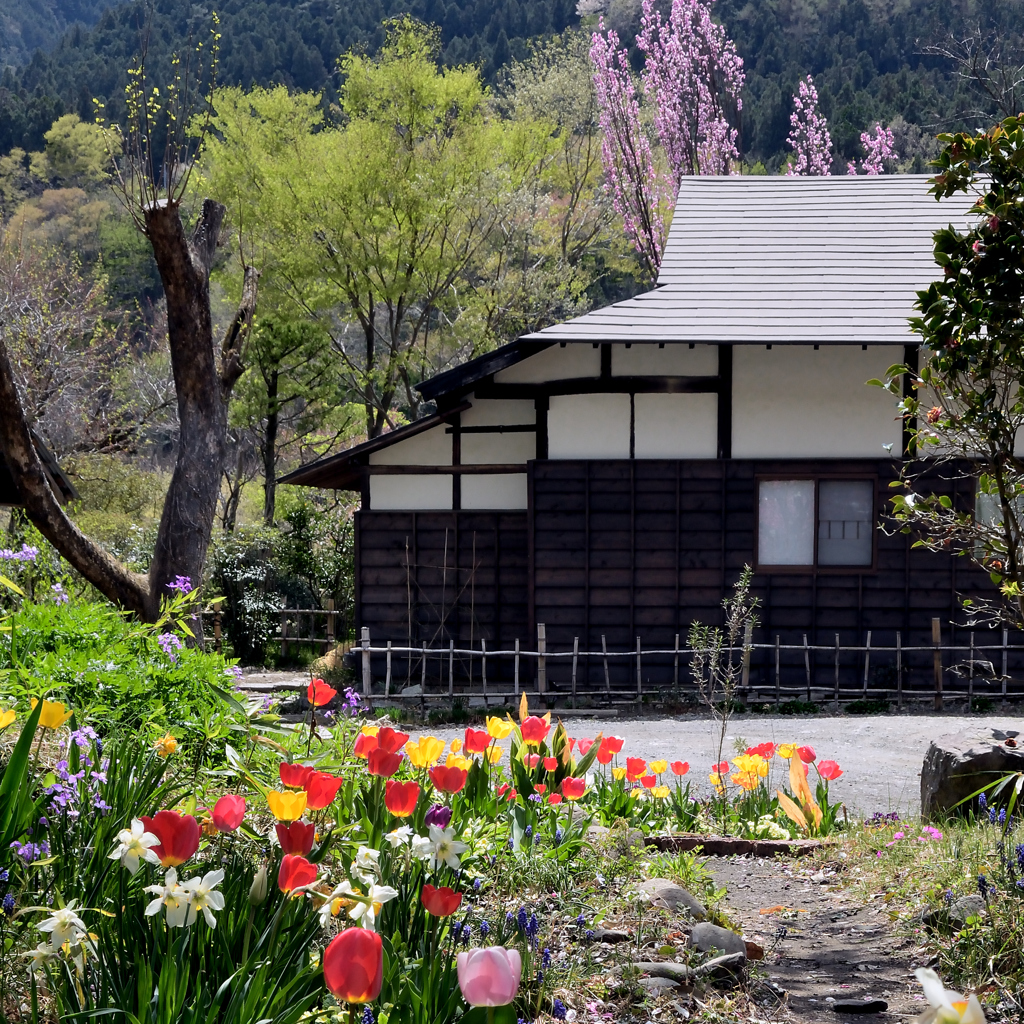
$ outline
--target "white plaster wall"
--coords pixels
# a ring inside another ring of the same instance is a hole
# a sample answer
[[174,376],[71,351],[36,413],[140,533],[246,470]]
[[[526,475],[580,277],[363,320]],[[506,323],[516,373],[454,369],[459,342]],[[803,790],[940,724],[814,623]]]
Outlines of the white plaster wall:
[[762,345],[736,345],[734,357],[732,454],[734,458],[787,457],[886,457],[883,445],[892,443],[892,457],[900,456],[901,423],[896,417],[896,398],[884,390],[864,383],[870,378],[882,378],[887,367],[903,359],[902,347],[822,346],[817,352],[810,346],[785,345],[768,350]]
[[696,394],[636,394],[635,399],[635,458],[713,458],[717,457],[717,395],[700,393]]
[[453,504],[452,475],[370,475],[370,509],[375,510],[436,510],[451,509]]
[[461,459],[464,464],[497,463],[523,463],[536,457],[536,431],[527,432],[476,434],[461,434]]
[[581,395],[551,396],[548,416],[548,454],[551,459],[566,458],[629,458],[630,410],[629,394],[588,394]]
[[445,423],[431,429],[371,454],[369,458],[369,465],[452,465],[452,436],[446,433],[448,427]]
[[570,343],[564,348],[556,344],[494,375],[495,383],[530,383],[586,377],[598,377],[600,373],[600,350],[589,343]]
[[502,400],[494,399],[478,399],[474,396],[469,396],[473,406],[461,414],[461,425],[472,426],[522,424],[535,424],[535,402],[530,399]]
[[663,349],[656,344],[637,343],[628,348],[623,345],[612,345],[612,374],[647,376],[665,375],[680,376],[718,375],[718,359],[717,346],[707,345],[697,345],[691,350],[687,344],[667,343]]
[[528,498],[527,478],[525,474],[463,474],[461,484],[461,507],[467,510],[526,510]]

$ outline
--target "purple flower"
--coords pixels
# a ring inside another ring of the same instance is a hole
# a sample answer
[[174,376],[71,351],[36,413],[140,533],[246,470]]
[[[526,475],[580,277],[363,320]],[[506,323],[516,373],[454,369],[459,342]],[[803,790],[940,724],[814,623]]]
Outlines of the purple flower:
[[5,896],[0,907],[5,915],[11,915],[15,908],[15,899],[12,893],[5,894]]
[[435,804],[426,812],[425,819],[426,826],[434,825],[442,829],[446,829],[450,823],[452,815],[451,808],[440,804]]
[[175,652],[183,646],[182,642],[176,634],[167,632],[158,635],[157,640],[158,644],[170,660],[176,662],[177,658]]
[[192,591],[193,587],[190,577],[178,575],[173,582],[167,584],[167,589],[178,591],[180,594],[185,595]]
[[32,547],[24,543],[19,551],[14,551],[10,549],[4,549],[0,550],[0,561],[34,562],[38,555],[38,548]]
[[64,590],[61,583],[57,582],[51,586],[51,590],[54,596],[54,601],[59,605],[67,604],[69,600],[69,596]]
[[794,109],[790,116],[791,131],[786,141],[793,150],[797,161],[789,163],[786,175],[830,176],[832,142],[826,119],[818,107],[818,95],[812,78],[809,74],[806,79],[799,82],[798,94],[793,97]]
[[551,1015],[555,1020],[567,1020],[567,1008],[561,999],[556,997],[553,1000]]

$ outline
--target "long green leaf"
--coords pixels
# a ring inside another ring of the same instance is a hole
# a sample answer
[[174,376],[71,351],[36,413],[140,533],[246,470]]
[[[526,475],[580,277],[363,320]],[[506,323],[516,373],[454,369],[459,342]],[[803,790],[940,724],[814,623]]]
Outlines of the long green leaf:
[[27,777],[32,741],[35,736],[44,701],[39,700],[27,719],[0,781],[0,848],[5,849],[21,832],[14,820],[16,808],[21,804],[22,791]]

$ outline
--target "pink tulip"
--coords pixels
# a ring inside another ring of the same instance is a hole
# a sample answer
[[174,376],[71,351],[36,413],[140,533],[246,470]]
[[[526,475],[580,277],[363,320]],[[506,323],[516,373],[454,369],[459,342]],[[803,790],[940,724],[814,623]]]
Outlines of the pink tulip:
[[212,819],[217,829],[222,832],[234,831],[239,827],[243,819],[246,805],[245,798],[237,795],[225,794],[219,798],[212,810]]
[[508,950],[498,946],[476,948],[461,952],[457,955],[457,971],[459,987],[467,1003],[473,1006],[497,1007],[507,1005],[514,1000],[519,987],[522,967],[520,953],[514,949]]

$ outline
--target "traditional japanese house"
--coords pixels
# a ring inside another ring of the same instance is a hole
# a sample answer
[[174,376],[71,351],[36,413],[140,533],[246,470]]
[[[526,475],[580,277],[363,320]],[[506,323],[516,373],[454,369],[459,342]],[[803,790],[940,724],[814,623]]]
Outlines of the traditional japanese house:
[[[418,389],[436,413],[291,473],[282,482],[358,491],[356,621],[379,643],[432,647],[533,645],[543,622],[548,649],[633,649],[639,637],[645,647],[670,647],[694,620],[721,622],[721,605],[745,563],[754,566],[760,621],[755,640],[862,645],[870,630],[876,644],[928,643],[936,616],[945,630],[960,620],[960,597],[989,585],[965,560],[911,548],[911,538],[879,528],[907,440],[894,396],[868,382],[896,363],[917,364],[919,339],[908,328],[916,291],[936,277],[931,232],[952,220],[963,221],[965,204],[936,203],[925,176],[891,175],[874,177],[693,177],[683,181],[656,288],[530,335],[424,382]],[[974,483],[966,479],[941,484],[972,503]],[[755,658],[755,678],[767,679],[771,658]],[[590,663],[584,678],[601,686],[601,665]]]

